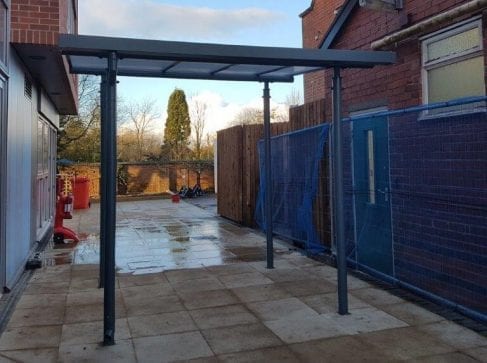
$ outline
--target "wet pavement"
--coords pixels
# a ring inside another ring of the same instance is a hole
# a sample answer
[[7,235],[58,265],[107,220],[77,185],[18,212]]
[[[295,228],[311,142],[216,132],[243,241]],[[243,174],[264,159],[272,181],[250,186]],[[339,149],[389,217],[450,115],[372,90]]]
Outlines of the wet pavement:
[[[136,274],[161,272],[169,269],[202,267],[240,262],[265,261],[265,237],[253,230],[235,225],[226,220],[215,217],[216,198],[209,196],[193,199],[188,202],[173,203],[166,199],[117,203],[116,256],[116,267],[119,272]],[[51,249],[45,253],[45,264],[54,265],[66,263],[81,264],[97,264],[99,260],[99,204],[93,204],[89,210],[75,210],[72,220],[65,220],[65,225],[77,232],[81,240],[78,244],[68,243],[64,245],[51,245]],[[275,241],[276,253],[281,254],[289,253],[289,245]]]
[[103,289],[98,289],[98,218],[96,205],[90,210],[77,213],[70,226],[86,234],[79,244],[57,246],[45,252],[45,262],[51,264],[36,270],[17,304],[5,330],[0,337],[0,362],[290,362],[487,362],[487,339],[478,334],[389,292],[353,276],[348,276],[350,315],[337,315],[336,290],[336,269],[305,257],[282,242],[276,242],[275,270],[265,269],[262,235],[214,217],[213,213],[185,202],[175,205],[167,201],[118,203],[116,300],[116,346],[101,347],[103,331]]

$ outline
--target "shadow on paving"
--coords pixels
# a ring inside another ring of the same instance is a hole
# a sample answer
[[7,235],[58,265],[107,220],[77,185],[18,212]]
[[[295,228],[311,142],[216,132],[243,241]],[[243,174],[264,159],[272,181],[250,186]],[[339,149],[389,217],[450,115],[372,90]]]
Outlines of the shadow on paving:
[[56,253],[69,248],[46,251],[46,260],[53,263],[36,271],[19,301],[6,329],[0,339],[0,361],[55,362],[101,361],[106,362],[172,362],[196,359],[200,362],[364,362],[418,361],[431,362],[469,362],[484,361],[487,354],[487,339],[444,318],[353,276],[349,276],[350,315],[341,316],[336,313],[336,270],[288,249],[284,243],[276,242],[276,269],[268,270],[262,260],[263,237],[247,229],[241,229],[187,203],[173,205],[165,201],[118,203],[119,228],[117,234],[117,265],[119,269],[116,280],[116,346],[102,347],[103,290],[98,288],[98,265],[93,263],[96,258],[96,209],[80,213],[70,224],[79,230],[91,229],[89,238],[72,248],[71,264],[55,264]]

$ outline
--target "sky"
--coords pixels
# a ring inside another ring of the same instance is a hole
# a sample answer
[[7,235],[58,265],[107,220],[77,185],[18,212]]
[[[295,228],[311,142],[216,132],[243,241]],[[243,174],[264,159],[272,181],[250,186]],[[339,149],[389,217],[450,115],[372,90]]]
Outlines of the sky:
[[[173,0],[81,0],[79,4],[79,34],[165,40],[250,45],[294,47],[301,47],[301,20],[298,15],[310,5],[311,0]],[[154,123],[154,132],[162,132],[166,116],[167,101],[172,91],[176,88],[184,89],[188,99],[193,98],[208,104],[206,132],[211,133],[226,127],[244,107],[262,107],[262,83],[200,81],[165,79],[152,79],[120,77],[118,92],[125,102],[139,102],[143,100],[154,100],[159,119]],[[302,95],[302,78],[298,76],[293,84],[271,84],[272,107],[282,108],[287,96],[297,89]]]

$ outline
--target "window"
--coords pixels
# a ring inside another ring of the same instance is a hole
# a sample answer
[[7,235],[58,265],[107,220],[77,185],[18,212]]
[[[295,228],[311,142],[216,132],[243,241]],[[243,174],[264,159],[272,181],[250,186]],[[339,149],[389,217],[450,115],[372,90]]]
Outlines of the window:
[[423,73],[423,103],[429,103],[442,102],[460,98],[485,95],[484,57],[483,52],[482,25],[481,18],[473,21],[463,22],[430,35],[422,39]]
[[55,191],[55,177],[56,155],[55,145],[56,143],[56,133],[54,128],[43,118],[39,117],[37,125],[37,176],[36,180],[37,192],[37,236],[40,240],[45,230],[46,226],[48,226],[54,215]]

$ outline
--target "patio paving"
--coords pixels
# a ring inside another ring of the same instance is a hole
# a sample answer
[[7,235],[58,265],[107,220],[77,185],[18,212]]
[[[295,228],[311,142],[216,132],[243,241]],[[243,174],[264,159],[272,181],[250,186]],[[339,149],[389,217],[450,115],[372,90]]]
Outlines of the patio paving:
[[[72,248],[55,249],[45,252],[46,261],[52,264],[36,271],[19,301],[6,329],[0,339],[0,361],[53,362],[186,362],[380,362],[409,361],[432,362],[487,362],[487,339],[478,334],[350,275],[350,315],[341,316],[336,313],[336,270],[301,255],[282,242],[276,242],[276,270],[265,269],[263,236],[214,217],[211,213],[184,202],[174,205],[167,201],[141,202],[119,203],[119,226],[117,243],[122,251],[117,254],[116,303],[116,346],[101,347],[103,290],[97,288],[96,242],[97,222],[96,209],[82,212],[72,224],[79,230],[89,231],[85,241]],[[177,249],[173,254],[167,249]]]

